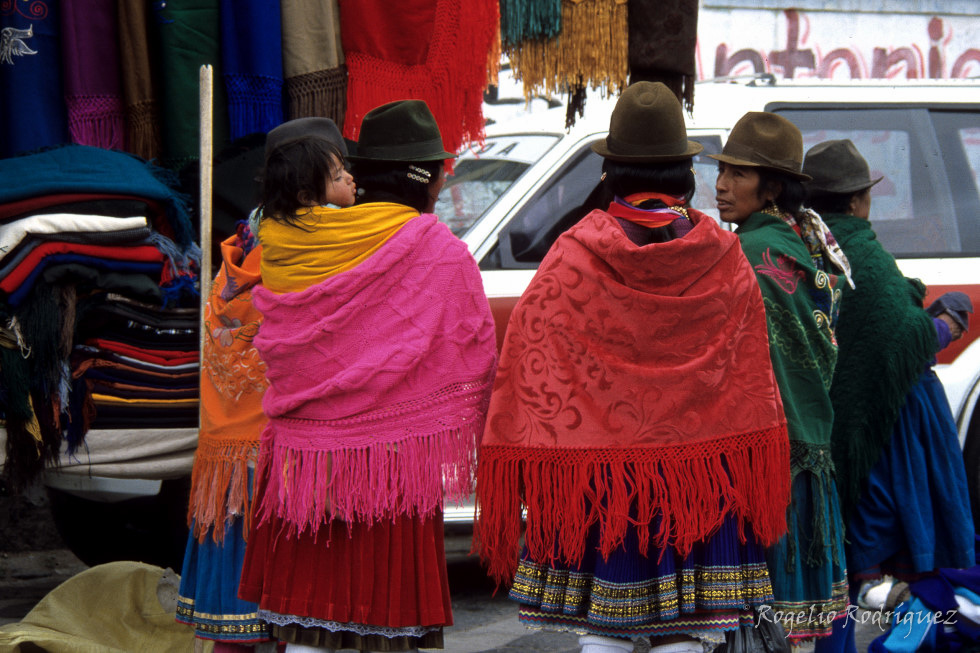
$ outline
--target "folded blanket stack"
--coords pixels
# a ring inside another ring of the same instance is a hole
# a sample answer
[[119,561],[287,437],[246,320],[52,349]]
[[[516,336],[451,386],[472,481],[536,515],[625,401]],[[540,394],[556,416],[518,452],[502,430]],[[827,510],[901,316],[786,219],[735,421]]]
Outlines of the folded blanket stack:
[[0,175],[6,182],[0,192],[0,407],[7,435],[4,477],[14,488],[23,485],[63,452],[75,454],[89,428],[145,428],[148,424],[187,427],[197,424],[198,314],[197,283],[200,257],[186,199],[177,192],[173,175],[130,155],[87,146],[67,146],[28,156],[0,160]]

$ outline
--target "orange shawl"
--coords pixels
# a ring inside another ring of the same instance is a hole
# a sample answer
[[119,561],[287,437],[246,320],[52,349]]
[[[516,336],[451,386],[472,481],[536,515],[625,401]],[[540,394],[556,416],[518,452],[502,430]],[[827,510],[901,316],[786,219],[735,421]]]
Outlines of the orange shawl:
[[216,542],[223,540],[225,520],[237,515],[249,518],[248,465],[256,460],[261,432],[267,421],[260,402],[266,388],[265,367],[252,343],[261,321],[261,314],[252,304],[252,288],[260,282],[259,267],[262,247],[256,247],[246,255],[236,243],[240,239],[236,234],[221,243],[223,263],[214,282],[205,311],[203,338],[204,346],[201,365],[200,402],[201,409],[199,441],[192,473],[192,486],[187,518],[193,525],[195,536],[202,541],[210,529]]

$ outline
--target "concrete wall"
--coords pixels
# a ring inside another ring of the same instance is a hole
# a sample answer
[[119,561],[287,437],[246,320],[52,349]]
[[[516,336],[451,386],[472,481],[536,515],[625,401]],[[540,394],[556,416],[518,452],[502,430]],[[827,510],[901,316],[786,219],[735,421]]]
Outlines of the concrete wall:
[[699,79],[767,72],[779,78],[890,79],[980,77],[980,2],[970,0],[794,0],[792,9],[785,8],[789,3],[776,0],[704,1],[699,13],[697,58]]

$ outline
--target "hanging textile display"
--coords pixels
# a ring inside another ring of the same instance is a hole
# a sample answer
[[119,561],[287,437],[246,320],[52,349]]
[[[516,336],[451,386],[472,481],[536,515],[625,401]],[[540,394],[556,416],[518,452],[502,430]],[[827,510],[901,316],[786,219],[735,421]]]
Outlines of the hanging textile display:
[[340,37],[340,11],[336,0],[281,0],[282,41],[282,62],[288,99],[288,119],[307,117],[327,117],[342,127],[345,110],[347,77]]
[[4,33],[0,52],[0,94],[5,98],[0,104],[0,158],[49,146],[64,143],[68,141],[65,105],[62,90],[62,65],[59,12],[57,3],[49,0],[28,3],[17,0],[0,2],[0,32]]
[[693,107],[695,81],[697,76],[695,54],[697,39],[698,0],[628,0],[629,15],[628,48],[630,83],[641,81],[661,82],[670,88],[689,112]]
[[[159,37],[156,55],[162,86],[162,113],[163,159],[166,166],[175,169],[196,161],[199,155],[199,72],[202,65],[209,64],[215,67],[214,77],[220,80],[220,39],[219,0],[168,0],[154,2],[151,20]],[[215,84],[213,91],[213,139],[216,144],[228,142],[228,131],[225,93],[221,84]]]
[[523,82],[524,96],[529,99],[536,94],[552,95],[566,93],[569,97],[567,125],[574,123],[574,114],[583,115],[586,88],[602,88],[611,94],[626,86],[628,67],[627,45],[628,19],[626,0],[562,0],[561,32],[556,36],[548,39],[530,39],[509,45],[504,41],[503,52],[509,58],[516,77]]
[[282,100],[283,74],[280,6],[278,0],[221,0],[221,42],[223,77],[228,100],[230,138],[234,140],[253,133],[264,133],[277,126],[283,121]]
[[65,95],[71,139],[73,143],[111,149],[123,149],[125,145],[125,118],[123,106],[121,82],[119,75],[120,63],[117,35],[116,0],[61,0],[61,24],[63,51]]
[[561,0],[500,0],[500,27],[502,43],[508,46],[517,44],[521,41],[535,39],[546,39],[556,36],[561,29],[561,20],[562,4]]
[[409,0],[393,5],[385,0],[340,0],[343,45],[348,73],[347,111],[343,128],[344,137],[356,140],[362,117],[370,110],[387,102],[404,99],[420,99],[426,102],[437,120],[446,150],[456,153],[463,145],[483,138],[482,98],[487,81],[487,69],[499,27],[499,9],[496,0]]
[[153,67],[150,55],[149,34],[150,5],[146,2],[129,2],[125,0],[118,0],[117,9],[121,78],[127,125],[128,151],[148,160],[158,157],[162,149],[159,119],[159,100],[156,94],[154,81],[159,73]]

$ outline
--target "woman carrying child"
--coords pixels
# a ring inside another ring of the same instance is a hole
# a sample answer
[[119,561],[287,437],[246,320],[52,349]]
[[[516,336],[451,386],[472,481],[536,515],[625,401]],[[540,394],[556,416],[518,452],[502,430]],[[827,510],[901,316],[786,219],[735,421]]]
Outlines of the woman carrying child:
[[262,404],[270,422],[263,433],[257,475],[255,510],[239,595],[259,603],[259,612],[289,651],[393,651],[442,647],[442,627],[453,624],[443,543],[442,498],[463,498],[471,491],[476,437],[481,431],[497,358],[493,322],[476,263],[466,248],[431,212],[443,182],[446,153],[433,115],[421,100],[393,102],[370,111],[363,120],[355,168],[361,195],[358,205],[344,209],[353,202],[354,187],[337,151],[306,138],[281,145],[267,157],[263,183],[263,219],[260,229],[262,286],[255,288],[254,299],[265,320],[254,342],[267,366],[268,389]]

